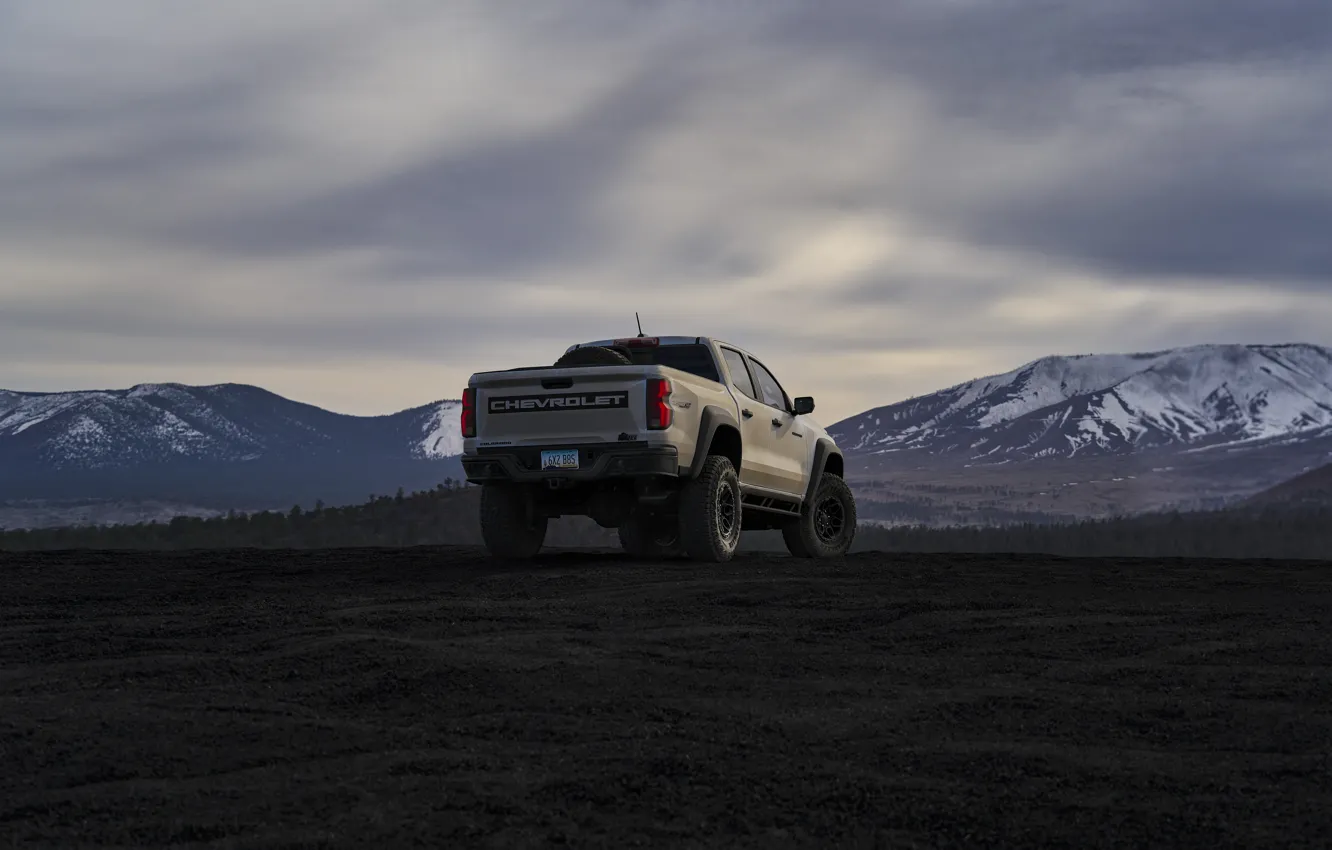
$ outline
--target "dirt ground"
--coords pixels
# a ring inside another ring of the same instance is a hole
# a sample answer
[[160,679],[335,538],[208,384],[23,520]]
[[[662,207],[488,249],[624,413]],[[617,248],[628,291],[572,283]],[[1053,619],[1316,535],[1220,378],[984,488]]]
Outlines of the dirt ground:
[[387,551],[0,554],[0,846],[275,847],[835,847],[1090,846],[1317,847],[1332,843],[1332,563],[1092,561],[1037,557],[856,555],[829,565],[751,554],[725,566],[628,563],[611,554],[559,553],[526,565],[493,564],[474,549],[418,549]]

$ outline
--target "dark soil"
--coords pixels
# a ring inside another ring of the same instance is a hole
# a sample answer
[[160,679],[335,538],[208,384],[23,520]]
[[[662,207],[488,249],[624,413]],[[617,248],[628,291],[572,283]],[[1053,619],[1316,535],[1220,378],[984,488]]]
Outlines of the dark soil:
[[470,549],[0,554],[0,846],[488,847],[1089,846],[1317,847],[1332,843],[1332,563],[1066,560],[1046,557],[857,555],[831,564],[752,554],[725,566],[626,563],[615,555],[556,554],[527,565],[494,564]]

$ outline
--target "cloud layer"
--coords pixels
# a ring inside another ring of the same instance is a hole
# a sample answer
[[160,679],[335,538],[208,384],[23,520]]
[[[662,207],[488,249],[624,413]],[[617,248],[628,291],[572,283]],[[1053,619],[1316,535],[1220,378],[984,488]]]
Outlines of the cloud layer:
[[39,4],[0,3],[0,386],[29,390],[124,385],[146,380],[246,381],[348,412],[382,412],[458,392],[471,371],[550,361],[571,342],[631,331],[635,309],[652,332],[713,333],[761,352],[795,394],[816,394],[825,421],[1053,353],[1149,349],[1211,341],[1332,341],[1332,7],[1320,0],[1069,3],[1050,0],[917,0],[887,4],[790,0],[636,4],[595,0],[550,5],[416,2],[178,5],[144,0]]

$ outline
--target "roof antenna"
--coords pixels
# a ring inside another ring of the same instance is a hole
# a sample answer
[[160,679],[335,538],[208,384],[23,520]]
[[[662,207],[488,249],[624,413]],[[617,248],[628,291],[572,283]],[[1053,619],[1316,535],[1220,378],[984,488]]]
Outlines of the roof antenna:
[[635,314],[636,322],[638,326],[638,337],[642,339],[645,335],[642,330],[641,323],[638,312],[636,310]]

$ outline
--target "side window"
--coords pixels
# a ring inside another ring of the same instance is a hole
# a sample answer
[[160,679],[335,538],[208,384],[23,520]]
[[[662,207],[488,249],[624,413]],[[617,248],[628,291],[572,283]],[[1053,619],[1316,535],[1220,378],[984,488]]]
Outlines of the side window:
[[733,385],[748,397],[760,401],[751,381],[742,356],[737,352],[730,349],[722,348],[721,350]]
[[764,404],[785,411],[790,410],[791,406],[789,400],[780,385],[770,371],[759,362],[751,358],[750,361],[762,392],[762,400]]

